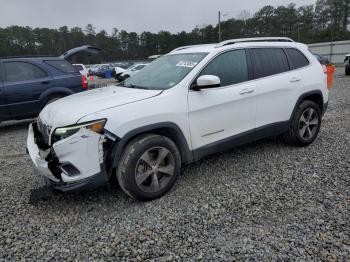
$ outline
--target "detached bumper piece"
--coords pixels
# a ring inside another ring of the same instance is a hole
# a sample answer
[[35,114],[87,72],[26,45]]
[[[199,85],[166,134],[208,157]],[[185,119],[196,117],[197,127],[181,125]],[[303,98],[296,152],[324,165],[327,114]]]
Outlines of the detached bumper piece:
[[56,143],[50,147],[38,129],[36,123],[32,123],[29,127],[27,142],[27,150],[33,162],[40,174],[47,178],[54,189],[64,192],[70,191],[91,190],[95,189],[108,183],[109,177],[106,170],[105,161],[105,154],[106,144],[111,144],[109,140],[103,136],[86,130],[79,131],[76,135]]

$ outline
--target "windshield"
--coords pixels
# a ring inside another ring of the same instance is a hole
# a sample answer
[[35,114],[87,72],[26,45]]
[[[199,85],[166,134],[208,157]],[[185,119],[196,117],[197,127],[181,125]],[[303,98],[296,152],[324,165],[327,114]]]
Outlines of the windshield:
[[136,66],[134,65],[131,66],[126,68],[126,70],[130,71]]
[[122,86],[128,87],[148,89],[152,89],[161,90],[168,89],[174,86],[180,82],[187,74],[191,72],[196,65],[208,54],[206,53],[189,53],[185,54],[178,54],[162,56],[163,57],[159,58],[145,67],[134,76],[128,79],[121,83]]

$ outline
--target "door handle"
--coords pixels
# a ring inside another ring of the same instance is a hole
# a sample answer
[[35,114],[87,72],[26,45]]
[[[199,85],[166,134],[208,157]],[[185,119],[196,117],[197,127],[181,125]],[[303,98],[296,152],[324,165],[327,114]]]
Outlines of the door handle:
[[293,77],[290,81],[291,83],[295,83],[301,81],[301,79],[299,78]]
[[243,95],[246,94],[253,93],[254,91],[254,89],[250,89],[246,88],[248,89],[244,89],[239,92],[239,94]]

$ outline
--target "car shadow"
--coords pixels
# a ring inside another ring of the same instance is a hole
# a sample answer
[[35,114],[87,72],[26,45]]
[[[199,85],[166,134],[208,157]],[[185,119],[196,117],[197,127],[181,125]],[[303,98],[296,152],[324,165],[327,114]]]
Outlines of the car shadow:
[[[30,190],[29,204],[40,207],[42,203],[47,203],[47,205],[60,207],[64,206],[69,207],[76,206],[78,202],[92,207],[103,203],[112,203],[112,205],[122,207],[126,202],[128,207],[136,206],[142,204],[142,202],[134,200],[127,196],[119,187],[115,181],[113,184],[103,187],[93,191],[69,192],[62,193],[46,186]],[[197,180],[201,179],[201,176],[194,174],[193,171],[200,167],[203,169],[209,168],[212,164],[222,160],[223,161],[245,161],[244,159],[255,150],[257,154],[259,150],[267,150],[278,147],[286,147],[286,151],[289,146],[279,137],[273,137],[250,143],[240,146],[215,154],[206,157],[194,163],[182,167],[181,174],[178,181],[172,189],[171,192],[176,191],[182,184],[190,181],[193,182],[193,187],[197,186]]]

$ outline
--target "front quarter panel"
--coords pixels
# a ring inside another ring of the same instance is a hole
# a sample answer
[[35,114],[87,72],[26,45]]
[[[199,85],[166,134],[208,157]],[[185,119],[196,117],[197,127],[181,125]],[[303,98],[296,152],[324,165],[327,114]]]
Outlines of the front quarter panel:
[[152,125],[159,123],[169,122],[174,124],[179,127],[185,138],[190,149],[191,147],[191,140],[189,132],[187,96],[187,88],[179,85],[171,89],[166,90],[157,96],[125,105],[105,110],[92,114],[86,116],[78,122],[82,122],[90,121],[104,118],[108,119],[105,128],[105,129],[117,136],[117,137],[122,138],[128,133],[141,127]]

